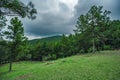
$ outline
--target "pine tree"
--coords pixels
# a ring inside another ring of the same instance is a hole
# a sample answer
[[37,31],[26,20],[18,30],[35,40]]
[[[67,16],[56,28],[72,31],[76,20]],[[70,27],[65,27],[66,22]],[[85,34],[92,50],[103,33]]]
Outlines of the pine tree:
[[88,33],[90,34],[85,36],[91,36],[92,38],[93,52],[95,52],[96,46],[95,42],[96,44],[96,39],[102,39],[103,42],[104,36],[102,32],[104,32],[109,26],[110,22],[110,18],[107,16],[112,12],[105,10],[106,11],[101,10],[104,8],[101,6],[94,6],[96,5],[92,6],[90,10],[85,15],[81,15],[78,19],[76,27],[77,29],[75,31],[78,35],[80,32],[80,34],[84,33]]
[[22,49],[22,46],[26,40],[26,37],[24,35],[24,28],[21,26],[23,25],[20,20],[16,17],[14,18],[12,18],[10,23],[12,24],[8,26],[8,31],[5,31],[6,38],[10,41],[11,45],[10,43],[10,51],[11,49],[10,56],[10,61],[9,59],[10,64],[9,71],[13,70],[12,69],[12,63],[16,58],[19,54]]

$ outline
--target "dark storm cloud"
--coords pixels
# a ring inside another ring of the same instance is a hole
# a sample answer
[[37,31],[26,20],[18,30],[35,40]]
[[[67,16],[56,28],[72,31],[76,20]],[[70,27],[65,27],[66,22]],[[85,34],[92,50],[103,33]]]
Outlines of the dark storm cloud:
[[[53,2],[51,4],[49,0],[48,1],[44,0],[46,1],[41,0],[43,1],[38,5],[36,7],[38,10],[38,12],[36,20],[31,21],[27,19],[25,19],[23,20],[25,28],[25,30],[26,34],[30,34],[38,36],[45,36],[61,34],[69,34],[74,30],[72,30],[74,25],[73,24],[72,20],[71,22],[72,17],[72,13],[66,4],[59,2],[59,3],[55,0],[51,1]],[[43,4],[44,2],[44,6]]]
[[115,6],[116,4],[116,8],[114,14],[115,12],[114,16],[115,14],[116,18],[120,19],[120,0],[117,0]]
[[120,0],[79,0],[77,6],[75,7],[76,9],[76,17],[77,17],[81,14],[83,14],[87,12],[90,8],[92,5],[104,6],[103,7],[104,10],[108,10],[112,12],[110,16],[112,20],[113,19],[120,19]]
[[77,17],[81,15],[82,14],[88,13],[87,12],[93,4],[94,5],[95,5],[99,2],[95,0],[79,0],[77,5],[75,6],[76,14],[75,14]]
[[[26,32],[31,33],[31,31],[33,35],[34,34],[42,36],[50,35],[57,34],[64,34],[62,33],[68,34],[72,31],[69,30],[71,30],[71,26],[73,26],[69,23],[68,19],[66,22],[66,18],[61,16],[50,14],[52,13],[47,13],[45,14],[44,14],[40,17],[43,19],[36,21],[38,22],[34,22],[34,21],[29,24],[26,24],[29,26],[26,28]],[[28,28],[29,27],[31,28]]]
[[[30,0],[36,5],[35,6],[38,12],[36,20],[31,21],[27,19],[23,19],[22,21],[23,21],[25,27],[25,31],[26,35],[30,38],[31,35],[36,36],[40,36],[40,37],[52,35],[63,34],[68,34],[73,33],[73,29],[75,29],[75,25],[78,17],[82,14],[84,14],[89,10],[92,5],[99,5],[104,7],[104,10],[110,10],[112,12],[110,16],[111,16],[112,19],[120,19],[120,4],[119,6],[120,0],[78,0],[78,2],[74,8],[74,12],[70,7],[69,8],[67,4],[60,2],[60,0],[34,0],[34,1]],[[31,1],[29,0],[23,0],[23,2],[28,3],[28,1]]]

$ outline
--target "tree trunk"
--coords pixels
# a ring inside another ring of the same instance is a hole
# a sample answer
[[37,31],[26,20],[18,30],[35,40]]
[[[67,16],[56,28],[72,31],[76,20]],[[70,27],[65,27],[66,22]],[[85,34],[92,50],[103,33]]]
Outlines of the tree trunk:
[[93,37],[93,53],[95,53],[95,39]]
[[14,53],[14,48],[12,48],[11,51],[9,61],[10,65],[9,66],[9,72],[13,71],[12,70],[12,64],[13,58],[12,57],[12,53]]
[[9,68],[9,72],[12,71],[12,55],[10,55],[10,63]]
[[92,35],[93,33],[93,53],[95,53],[95,38],[94,29]]

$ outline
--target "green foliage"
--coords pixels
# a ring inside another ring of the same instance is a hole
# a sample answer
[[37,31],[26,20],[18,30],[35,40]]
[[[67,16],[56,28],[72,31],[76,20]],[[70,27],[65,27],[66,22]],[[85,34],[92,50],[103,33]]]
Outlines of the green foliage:
[[2,36],[3,36],[2,32],[4,32],[2,30],[6,24],[6,20],[7,21],[5,17],[1,16],[0,17],[0,41],[4,40],[3,39]]
[[55,60],[56,58],[56,54],[52,54],[54,53],[50,54],[49,54],[43,58],[43,61],[51,60]]
[[18,57],[21,52],[22,54],[23,49],[24,50],[23,46],[25,45],[27,39],[24,35],[24,30],[22,26],[23,24],[22,25],[21,21],[18,21],[20,20],[16,17],[14,18],[12,18],[11,21],[11,25],[8,26],[8,31],[5,31],[4,34],[5,34],[7,39],[10,40],[10,46],[9,44],[10,48],[10,61],[11,65],[13,60],[14,61],[17,60],[17,56]]
[[7,18],[6,20],[6,16],[21,16],[23,18],[28,17],[28,18],[33,20],[34,18],[35,20],[36,16],[35,14],[37,14],[37,12],[35,8],[34,7],[33,3],[31,2],[28,3],[28,5],[26,5],[22,2],[18,0],[0,0],[0,40],[3,38],[1,37],[5,35],[2,34],[2,30],[6,24]]
[[90,53],[94,50],[93,49],[91,46],[88,50],[89,54]]
[[[27,16],[27,17],[31,19],[35,19],[36,18],[35,14],[37,13],[36,9],[34,7],[33,3],[31,2],[28,3],[28,5],[26,5],[22,2],[18,0],[1,0],[0,3],[0,16],[8,15],[9,16],[15,16],[15,15],[23,17],[23,18]],[[1,9],[4,8],[4,11]]]
[[30,45],[31,44],[34,44],[38,42],[42,42],[40,43],[47,42],[56,42],[60,40],[62,36],[53,36],[49,37],[38,39],[29,40]]
[[[17,46],[14,46],[15,50],[17,50],[17,52],[15,51],[14,53],[21,52],[22,52],[22,54],[27,51],[26,49],[25,51],[25,46],[26,42],[24,40],[27,40],[24,38],[20,36],[23,36],[23,29],[22,27],[20,33],[18,30],[18,33],[16,33],[18,29],[19,30],[21,28],[16,26],[22,26],[21,22],[20,21],[16,22],[15,20],[11,20],[11,25],[12,23],[14,27],[15,24],[15,28],[14,28],[11,26],[8,27],[9,30],[11,30],[11,32],[8,31],[3,34],[2,30],[6,24],[7,19],[4,17],[9,16],[21,16],[23,18],[28,17],[30,19],[34,19],[36,18],[35,14],[37,13],[36,9],[35,9],[33,4],[31,3],[33,2],[29,2],[28,5],[26,5],[22,2],[18,0],[1,0],[0,3],[0,41],[1,41],[3,40],[2,35],[3,37],[6,33],[8,39],[13,41],[15,43],[11,43],[10,42],[11,46],[8,47],[12,47],[12,45],[15,45]],[[22,43],[24,46],[24,49],[23,46],[19,45],[21,42],[22,42],[24,41],[24,43]],[[15,35],[13,35],[14,33],[12,33],[12,29],[13,31],[14,32],[15,32]],[[3,52],[0,54],[4,55]],[[21,56],[16,56],[19,58]],[[17,35],[16,36],[16,37],[13,36]],[[0,45],[2,45],[1,42]],[[7,54],[6,56],[8,56]],[[24,55],[20,55],[22,56]],[[20,47],[17,47],[18,46]]]
[[109,45],[104,45],[103,48],[105,50],[111,50],[111,46]]
[[[106,11],[101,10],[104,8],[100,6],[92,6],[90,10],[85,15],[81,15],[78,19],[76,27],[77,28],[75,31],[75,36],[73,33],[73,35],[71,34],[67,36],[66,35],[58,36],[49,37],[41,39],[31,40],[28,42],[31,44],[24,46],[28,48],[25,51],[26,53],[18,57],[24,56],[19,60],[32,60],[39,61],[52,60],[60,58],[62,58],[78,54],[82,54],[94,51],[106,50],[113,49],[118,49],[120,48],[119,43],[120,42],[119,37],[119,27],[120,23],[118,19],[118,21],[110,21],[110,19],[108,16],[110,13],[110,11],[104,10]],[[113,33],[112,35],[110,34]],[[30,55],[29,57],[27,56]],[[117,27],[114,27],[115,26]]]
[[119,45],[120,41],[120,35],[119,37],[120,33],[120,20],[113,20],[112,22],[111,20],[111,24],[109,29],[104,33],[106,37],[106,45],[110,45],[111,47],[115,49],[119,49],[120,47],[120,43]]
[[[109,28],[110,24],[110,18],[107,16],[112,12],[105,10],[106,11],[101,10],[104,8],[101,6],[94,6],[96,5],[92,6],[90,10],[84,15],[81,15],[78,19],[76,27],[78,29],[74,30],[76,34],[80,34],[84,36],[81,37],[86,40],[89,40],[87,42],[92,39],[93,52],[95,52],[95,49],[98,47],[96,47],[100,42],[104,44],[105,40],[104,42],[105,37],[104,32]],[[89,39],[85,39],[85,37],[89,37]],[[83,45],[87,46],[86,44]]]
[[0,32],[1,30],[6,24],[5,22],[7,21],[5,17],[1,16],[0,17]]
[[32,61],[16,62],[14,64],[14,70],[11,72],[7,72],[7,70],[8,64],[1,66],[0,67],[0,79],[3,80],[17,80],[15,79],[22,80],[119,80],[120,78],[120,50],[116,51],[101,51],[94,54],[86,54],[74,56],[66,58],[60,59],[54,61],[36,62]]
[[[63,34],[62,36],[57,36],[49,37],[41,39],[29,40],[29,44],[27,44],[27,40],[24,36],[24,31],[23,27],[19,27],[22,26],[22,22],[16,19],[18,18],[12,19],[11,23],[12,25],[8,27],[9,31],[6,32],[8,40],[10,40],[10,44],[12,45],[8,46],[12,49],[14,49],[13,51],[11,50],[14,55],[13,57],[14,61],[20,61],[27,60],[40,61],[55,60],[55,59],[67,57],[78,54],[84,54],[90,52],[90,53],[95,51],[106,50],[116,49],[120,49],[120,27],[120,21],[118,20],[109,20],[111,19],[107,16],[110,14],[110,11],[104,10],[106,11],[103,11],[103,7],[99,6],[92,6],[90,10],[85,14],[80,16],[78,19],[76,26],[75,34],[71,34],[67,36]],[[8,57],[8,55],[4,56],[4,57]],[[4,46],[3,49],[4,51]],[[8,43],[7,45],[9,45]],[[7,58],[3,58],[5,59]],[[4,52],[3,53],[4,55]]]
[[9,54],[9,49],[7,45],[9,44],[5,41],[0,41],[0,64],[7,63],[8,61],[9,55],[8,52]]

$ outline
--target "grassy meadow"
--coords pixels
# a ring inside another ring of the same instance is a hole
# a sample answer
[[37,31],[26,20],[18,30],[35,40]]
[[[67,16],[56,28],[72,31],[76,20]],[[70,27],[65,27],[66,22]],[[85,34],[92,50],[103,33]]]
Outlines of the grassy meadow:
[[17,62],[13,63],[13,70],[12,72],[8,72],[8,70],[9,64],[5,64],[0,66],[0,80],[120,80],[120,50],[115,50],[117,51],[103,51],[97,52],[93,54],[91,53],[78,55],[61,59],[60,59],[53,61],[38,62],[32,61]]

